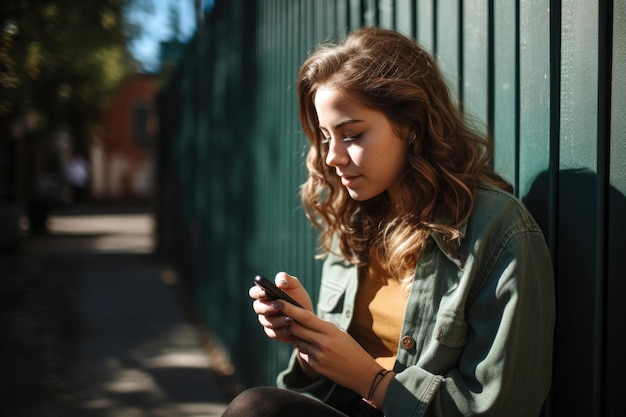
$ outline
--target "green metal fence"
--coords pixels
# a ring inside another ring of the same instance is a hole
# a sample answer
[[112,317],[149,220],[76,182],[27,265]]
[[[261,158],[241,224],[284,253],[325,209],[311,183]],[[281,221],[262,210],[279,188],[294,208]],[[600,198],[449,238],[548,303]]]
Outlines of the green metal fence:
[[626,372],[626,272],[626,13],[624,1],[596,0],[219,0],[159,96],[160,122],[158,224],[159,252],[172,260],[193,298],[194,305],[217,342],[225,349],[245,385],[272,384],[277,371],[283,367],[291,350],[268,341],[256,321],[246,292],[256,272],[272,276],[281,269],[299,276],[315,298],[320,265],[314,260],[315,238],[299,206],[298,187],[305,177],[304,157],[306,143],[297,122],[294,82],[298,67],[314,44],[338,37],[364,24],[395,28],[418,39],[439,61],[458,100],[466,112],[486,123],[494,134],[497,168],[515,187],[516,193],[525,201],[542,226],[553,255],[557,281],[557,320],[553,392],[547,415],[626,415],[626,404],[620,400]]

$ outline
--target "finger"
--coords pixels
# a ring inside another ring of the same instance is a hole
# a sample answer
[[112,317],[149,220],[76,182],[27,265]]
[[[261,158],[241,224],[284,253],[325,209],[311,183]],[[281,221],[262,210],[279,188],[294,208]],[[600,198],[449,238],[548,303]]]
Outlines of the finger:
[[305,340],[292,335],[293,342],[294,346],[298,351],[299,353],[304,354],[310,356],[314,355],[319,349],[316,345]]
[[317,317],[314,313],[306,309],[298,307],[287,302],[279,301],[272,306],[276,309],[280,311],[284,314],[291,317],[300,324],[305,327],[315,331],[322,331],[325,322]]
[[302,354],[308,354],[308,348],[310,344],[304,340],[300,338],[295,338],[294,342],[293,343],[295,348]]
[[279,288],[287,293],[308,310],[313,311],[314,309],[309,295],[306,290],[301,284],[297,277],[288,274],[284,272],[278,272],[275,277],[275,283]]
[[266,297],[266,293],[263,289],[256,285],[253,286],[249,288],[249,296],[254,299],[258,299]]
[[267,328],[274,329],[278,329],[291,326],[293,324],[293,320],[291,317],[280,314],[281,315],[266,316],[268,315],[258,315],[258,320],[262,326]]
[[282,305],[278,304],[277,305],[277,301],[263,298],[264,299],[258,299],[253,302],[253,309],[257,314],[270,315],[282,314],[281,311]]
[[295,337],[301,340],[302,342],[301,346],[304,346],[308,353],[313,349],[318,349],[321,342],[322,344],[325,339],[325,334],[322,332],[316,331],[306,327],[295,321],[294,321],[290,327],[290,333]]
[[293,337],[291,333],[291,326],[276,328],[272,328],[264,327],[264,331],[267,336],[277,341],[289,343],[293,343]]
[[275,277],[275,285],[283,290],[294,289],[302,286],[301,285],[297,277],[290,275],[285,272],[278,272]]
[[294,346],[297,350],[300,357],[312,367],[317,362],[315,358],[316,347],[313,345],[301,339],[296,338],[294,342]]

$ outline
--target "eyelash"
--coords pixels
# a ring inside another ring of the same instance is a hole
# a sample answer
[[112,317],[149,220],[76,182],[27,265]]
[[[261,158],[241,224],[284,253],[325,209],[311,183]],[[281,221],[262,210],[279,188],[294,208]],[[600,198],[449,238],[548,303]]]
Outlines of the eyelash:
[[[360,134],[349,137],[346,137],[341,141],[346,142],[352,142],[357,140],[361,135],[362,134]],[[321,144],[327,144],[330,142],[331,138],[323,137],[322,136]]]

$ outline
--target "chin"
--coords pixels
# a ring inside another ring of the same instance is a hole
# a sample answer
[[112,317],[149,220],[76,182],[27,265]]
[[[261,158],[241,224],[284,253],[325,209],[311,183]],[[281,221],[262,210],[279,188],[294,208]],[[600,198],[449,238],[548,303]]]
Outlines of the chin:
[[358,197],[361,195],[353,190],[347,189],[348,194],[350,197],[352,199],[356,201],[362,201],[362,198]]
[[359,192],[349,189],[347,189],[349,195],[353,200],[358,201],[366,201],[376,196],[374,195],[367,194],[360,192]]

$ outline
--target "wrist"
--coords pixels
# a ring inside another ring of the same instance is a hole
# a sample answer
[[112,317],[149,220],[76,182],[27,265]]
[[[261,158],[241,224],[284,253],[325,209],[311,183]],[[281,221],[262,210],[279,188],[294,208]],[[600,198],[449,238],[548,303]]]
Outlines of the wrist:
[[362,399],[373,408],[378,410],[382,409],[384,405],[384,401],[389,385],[395,374],[394,372],[388,370],[382,369],[373,379],[367,396]]

